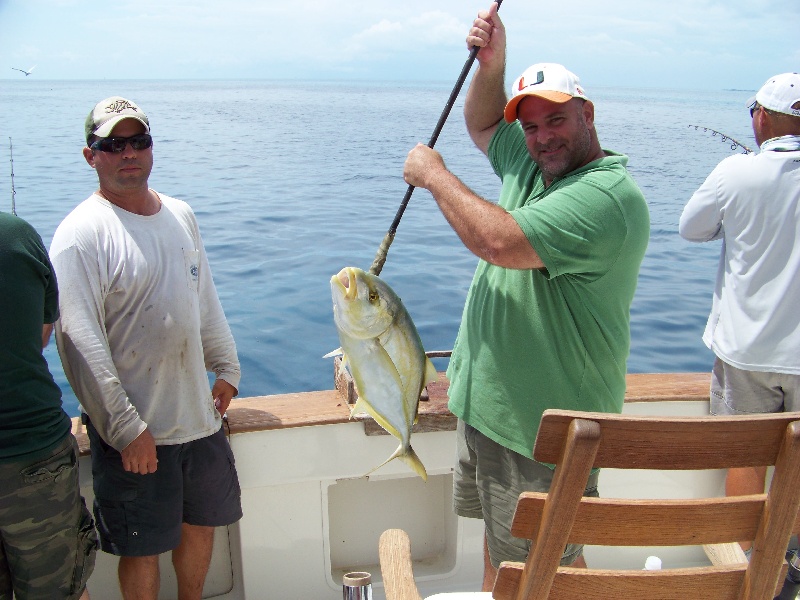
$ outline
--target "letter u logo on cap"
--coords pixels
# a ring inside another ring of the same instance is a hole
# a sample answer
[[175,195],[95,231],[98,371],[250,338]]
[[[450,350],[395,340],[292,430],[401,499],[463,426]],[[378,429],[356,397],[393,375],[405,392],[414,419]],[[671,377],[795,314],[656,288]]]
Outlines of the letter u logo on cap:
[[529,85],[541,84],[544,80],[544,75],[543,71],[537,71],[537,79],[535,84],[525,84],[525,80],[524,76],[520,77],[518,91],[522,91],[526,87]]

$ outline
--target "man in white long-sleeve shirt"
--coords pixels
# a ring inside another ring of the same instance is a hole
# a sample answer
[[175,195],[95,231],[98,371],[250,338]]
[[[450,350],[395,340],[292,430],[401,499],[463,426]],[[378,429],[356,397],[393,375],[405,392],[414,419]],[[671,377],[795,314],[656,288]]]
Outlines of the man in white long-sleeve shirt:
[[[134,102],[114,96],[98,103],[86,119],[84,158],[98,174],[99,189],[72,211],[59,226],[51,243],[50,257],[62,287],[56,337],[65,373],[80,402],[91,443],[96,515],[102,550],[120,556],[119,579],[124,598],[157,598],[160,580],[158,555],[171,549],[181,598],[200,598],[211,556],[214,527],[231,524],[241,518],[240,491],[232,453],[222,430],[222,417],[239,386],[240,370],[235,344],[216,292],[195,216],[187,203],[158,193],[147,186],[154,158],[148,117]],[[216,381],[210,390],[207,371],[215,372]]]
[[[800,227],[800,73],[785,73],[770,78],[749,103],[754,134],[761,151],[757,154],[731,156],[721,162],[687,203],[680,220],[680,234],[687,240],[698,242],[722,239],[723,243],[712,308],[703,339],[716,356],[711,383],[711,414],[732,415],[800,410]],[[726,486],[727,495],[763,494],[766,471],[763,467],[729,470]],[[742,542],[743,548],[748,552],[752,543]]]

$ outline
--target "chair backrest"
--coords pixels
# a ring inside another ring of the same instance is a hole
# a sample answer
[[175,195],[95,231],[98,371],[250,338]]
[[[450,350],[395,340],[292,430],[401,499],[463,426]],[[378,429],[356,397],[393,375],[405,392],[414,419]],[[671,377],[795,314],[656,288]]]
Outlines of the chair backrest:
[[[707,600],[772,600],[785,575],[785,553],[800,507],[800,412],[746,417],[648,417],[552,410],[545,411],[534,447],[534,459],[557,466],[549,493],[522,493],[511,530],[515,536],[534,540],[526,563],[502,563],[492,597],[502,600],[588,599],[613,598],[659,600],[695,598]],[[687,470],[764,466],[776,467],[768,493],[741,497],[636,500],[582,497],[592,468]],[[558,567],[566,542],[608,546],[671,546],[712,544],[754,540],[750,562],[731,565],[668,569],[658,571],[585,569]]]

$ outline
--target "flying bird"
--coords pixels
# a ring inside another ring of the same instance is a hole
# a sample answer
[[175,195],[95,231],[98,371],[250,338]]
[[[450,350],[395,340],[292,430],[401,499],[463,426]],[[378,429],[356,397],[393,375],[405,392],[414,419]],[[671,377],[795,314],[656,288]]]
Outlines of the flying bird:
[[35,67],[35,65],[26,70],[22,69],[20,69],[12,67],[12,70],[16,70],[21,72],[25,74],[25,76],[29,76],[33,71]]

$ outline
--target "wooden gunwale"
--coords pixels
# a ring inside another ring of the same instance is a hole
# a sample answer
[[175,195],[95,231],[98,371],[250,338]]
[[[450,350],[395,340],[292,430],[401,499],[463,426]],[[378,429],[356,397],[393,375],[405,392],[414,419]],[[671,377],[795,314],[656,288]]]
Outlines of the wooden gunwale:
[[[350,422],[350,405],[355,402],[355,391],[347,374],[339,374],[337,361],[335,367],[337,388],[330,390],[261,396],[234,399],[227,412],[227,425],[231,435],[243,433]],[[651,373],[647,374],[627,374],[625,402],[708,401],[710,378],[709,373]],[[456,419],[447,408],[447,390],[449,383],[444,372],[439,372],[437,381],[427,385],[427,400],[420,401],[419,418],[413,432],[449,431],[456,429]],[[73,431],[78,441],[81,455],[89,455],[89,444],[84,427],[78,418],[73,418]],[[386,432],[369,417],[361,415],[357,418],[365,423],[365,435],[382,435]]]

